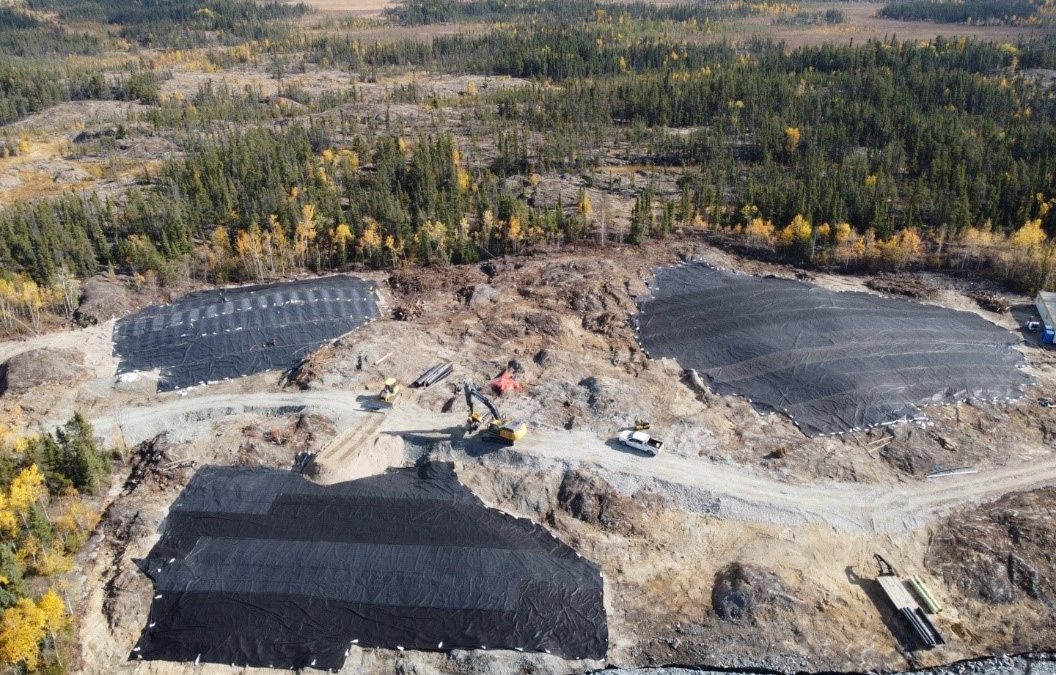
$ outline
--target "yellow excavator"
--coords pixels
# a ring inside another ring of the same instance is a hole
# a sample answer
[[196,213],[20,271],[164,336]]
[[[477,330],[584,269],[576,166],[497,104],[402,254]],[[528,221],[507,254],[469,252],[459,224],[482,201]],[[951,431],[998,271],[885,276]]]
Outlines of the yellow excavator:
[[469,413],[466,423],[466,429],[471,432],[475,432],[485,425],[482,415],[476,409],[474,400],[478,401],[487,409],[491,416],[487,421],[485,434],[490,439],[511,445],[522,439],[527,434],[527,425],[522,422],[504,418],[494,403],[483,394],[468,380],[464,380],[462,385]]
[[395,400],[399,393],[400,388],[395,378],[387,378],[384,383],[384,387],[378,395],[378,400],[383,403],[390,404]]

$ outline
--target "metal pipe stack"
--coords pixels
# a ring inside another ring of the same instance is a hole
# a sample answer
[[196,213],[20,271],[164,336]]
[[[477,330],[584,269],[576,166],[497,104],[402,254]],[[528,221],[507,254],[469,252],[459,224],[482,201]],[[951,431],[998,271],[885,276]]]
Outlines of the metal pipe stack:
[[450,376],[453,371],[453,363],[442,363],[427,370],[410,385],[415,388],[425,388],[437,383]]

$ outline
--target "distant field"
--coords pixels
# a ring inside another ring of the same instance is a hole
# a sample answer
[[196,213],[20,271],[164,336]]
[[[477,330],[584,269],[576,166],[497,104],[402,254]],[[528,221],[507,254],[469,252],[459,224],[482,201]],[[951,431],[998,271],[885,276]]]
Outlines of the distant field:
[[357,14],[373,14],[378,13],[394,3],[393,0],[304,0],[305,3],[319,12],[344,14],[348,13]]
[[[869,39],[896,36],[903,39],[927,40],[940,36],[971,36],[989,40],[1011,40],[1043,32],[1044,28],[991,25],[983,26],[921,22],[907,22],[877,17],[877,13],[885,2],[804,2],[804,8],[815,9],[837,8],[847,17],[845,23],[833,26],[772,26],[772,16],[766,16],[732,24],[720,35],[730,37],[756,35],[786,42],[791,47],[829,42],[865,41]],[[331,14],[377,14],[400,0],[301,0],[318,11]],[[656,4],[678,4],[679,0],[655,0]]]
[[875,16],[885,2],[837,2],[833,3],[802,3],[805,8],[814,9],[836,8],[845,14],[845,23],[833,26],[775,26],[771,24],[771,17],[761,18],[756,22],[749,22],[746,32],[768,34],[793,46],[831,42],[864,41],[869,39],[896,36],[900,39],[929,40],[941,36],[970,36],[987,40],[1004,41],[1046,32],[1046,28],[991,25],[987,26],[945,23],[910,22],[887,19]]
[[994,41],[1015,41],[1021,38],[1052,32],[1049,28],[1033,26],[973,25],[954,23],[936,23],[921,21],[902,21],[878,17],[877,13],[885,2],[800,2],[802,9],[823,11],[830,8],[840,10],[845,16],[845,23],[834,25],[802,26],[774,25],[772,16],[766,15],[729,23],[713,36],[734,39],[754,36],[783,42],[792,47],[831,43],[864,42],[868,40],[895,37],[901,40],[931,40],[937,37],[965,36]]

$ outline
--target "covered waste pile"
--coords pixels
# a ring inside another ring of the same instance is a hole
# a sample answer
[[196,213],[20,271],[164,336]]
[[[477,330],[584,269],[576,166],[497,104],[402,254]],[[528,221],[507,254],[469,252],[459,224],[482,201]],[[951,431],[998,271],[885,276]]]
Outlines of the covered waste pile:
[[292,668],[340,669],[351,646],[436,650],[481,648],[544,651],[571,658],[603,658],[608,644],[601,571],[536,524],[487,507],[457,480],[452,464],[433,463],[330,486],[315,485],[297,474],[278,470],[207,467],[199,471],[171,508],[160,539],[140,567],[154,581],[155,591],[148,624],[129,658]]
[[975,314],[859,292],[835,292],[795,280],[753,277],[720,270],[698,263],[659,270],[652,284],[654,294],[640,303],[639,340],[651,358],[674,358],[685,368],[697,371],[717,393],[743,395],[760,411],[785,413],[809,436],[839,433],[923,417],[920,405],[976,399],[1003,400],[1019,397],[1030,378],[1019,369],[1025,359],[1013,348],[1021,339]]
[[168,305],[152,306],[117,322],[114,331],[115,354],[120,358],[118,373],[160,370],[159,389],[164,391],[243,376],[267,370],[292,368],[318,347],[378,317],[377,301],[369,282],[358,278],[342,275],[324,278],[192,293]]

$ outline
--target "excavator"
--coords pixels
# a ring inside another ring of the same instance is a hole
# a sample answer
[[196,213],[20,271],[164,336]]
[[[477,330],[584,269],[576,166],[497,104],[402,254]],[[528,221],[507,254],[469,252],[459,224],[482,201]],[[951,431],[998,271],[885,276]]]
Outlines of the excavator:
[[475,432],[485,425],[482,415],[476,409],[474,400],[478,401],[487,409],[491,416],[486,425],[486,434],[488,438],[511,445],[522,439],[527,434],[527,425],[522,422],[504,418],[494,403],[484,395],[468,380],[464,380],[462,385],[469,413],[466,423],[466,429],[471,432]]

